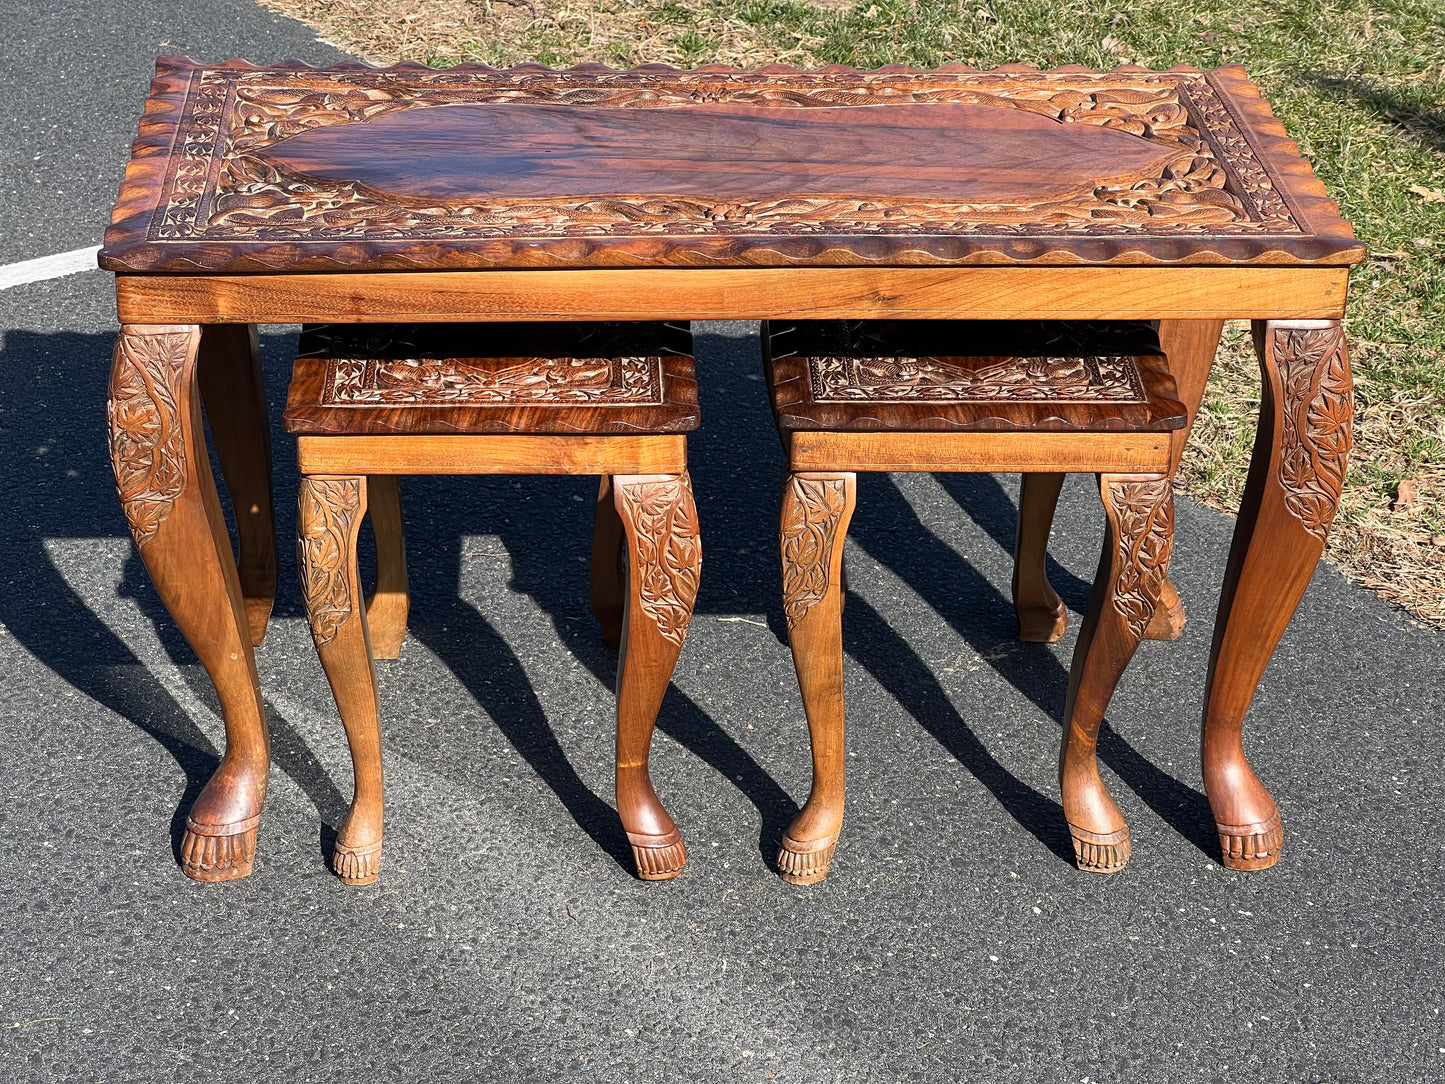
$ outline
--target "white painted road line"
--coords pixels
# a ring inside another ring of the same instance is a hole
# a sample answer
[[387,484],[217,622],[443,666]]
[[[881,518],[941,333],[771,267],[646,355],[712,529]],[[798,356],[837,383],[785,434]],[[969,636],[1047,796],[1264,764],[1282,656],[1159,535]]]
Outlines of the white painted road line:
[[96,245],[80,249],[0,266],[0,290],[29,283],[62,277],[96,268],[96,254],[101,246]]

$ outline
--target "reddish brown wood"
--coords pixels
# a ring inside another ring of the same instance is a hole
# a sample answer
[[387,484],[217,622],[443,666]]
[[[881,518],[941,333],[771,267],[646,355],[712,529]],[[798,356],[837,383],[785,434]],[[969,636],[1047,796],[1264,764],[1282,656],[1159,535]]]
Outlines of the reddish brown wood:
[[[405,330],[387,329],[369,347],[376,361],[436,370],[436,385],[452,390],[446,408],[457,412],[448,435],[418,435],[405,431],[385,436],[349,436],[343,422],[362,432],[378,432],[378,417],[401,410],[395,403],[363,403],[326,415],[305,394],[324,395],[317,382],[293,381],[289,416],[295,429],[320,416],[331,436],[304,435],[300,554],[313,633],[352,744],[357,781],[356,799],[338,842],[334,868],[348,883],[369,883],[379,872],[382,814],[373,657],[394,657],[404,637],[408,598],[397,473],[508,473],[523,467],[530,472],[573,473],[579,452],[590,468],[604,469],[594,534],[593,603],[608,642],[620,648],[617,694],[617,803],[640,878],[663,879],[679,875],[687,858],[682,836],[655,793],[647,769],[654,723],[686,634],[698,585],[701,547],[682,434],[649,435],[641,422],[656,405],[577,400],[574,385],[550,379],[554,359],[569,371],[575,359],[564,355],[498,357],[496,369],[517,374],[504,382],[474,380],[465,358],[401,356],[418,338]],[[363,614],[357,605],[355,541],[369,501],[378,545],[378,590]],[[619,469],[647,457],[657,441],[676,443],[667,456],[678,463],[678,472],[634,476]],[[568,412],[568,433],[554,435],[518,434],[522,420],[553,407]],[[578,326],[551,328],[530,346],[581,340],[593,332]],[[686,352],[666,359],[679,387],[695,388],[691,357]],[[528,339],[515,328],[500,328],[489,345],[528,345]],[[351,474],[319,474],[316,464],[349,464]],[[315,352],[296,361],[300,373],[317,362]],[[619,416],[640,421],[616,436]],[[455,342],[464,329],[443,329],[443,341]],[[629,341],[652,335],[662,334],[637,328]],[[619,358],[610,358],[603,370],[617,372]],[[518,442],[524,440],[528,459],[519,459]],[[696,426],[695,394],[689,409]]]
[[647,769],[654,724],[690,622],[700,576],[701,542],[690,478],[683,475],[616,475],[611,479],[615,508],[626,532],[628,570],[617,682],[616,796],[619,813],[631,847],[638,875],[645,880],[668,879],[679,875],[687,859],[681,834],[655,792]]
[[519,68],[503,72],[469,64],[439,72],[416,66],[258,69],[237,60],[214,68],[161,57],[101,261],[116,271],[379,270],[389,268],[839,263],[884,264],[955,262],[976,258],[989,263],[1352,263],[1364,252],[1242,70],[978,71],[956,66],[935,71],[767,68],[757,72]]
[[1255,449],[1225,577],[1215,629],[1203,731],[1204,782],[1218,828],[1225,866],[1243,870],[1267,868],[1277,863],[1284,835],[1277,805],[1246,760],[1242,739],[1243,722],[1252,696],[1320,558],[1339,502],[1352,440],[1353,398],[1349,362],[1342,328],[1337,321],[1273,321],[1254,325],[1264,387]]
[[365,605],[373,659],[397,659],[404,641],[409,609],[409,594],[403,521],[399,479],[396,475],[372,474],[366,479],[367,511],[376,541],[377,586]]
[[786,831],[776,860],[783,880],[801,885],[823,880],[835,854],[844,811],[845,747],[841,623],[843,609],[842,556],[847,528],[856,502],[856,475],[846,472],[822,473],[788,473],[784,480],[779,530],[784,604],[790,642],[809,727],[813,762],[813,783],[806,804]]
[[697,390],[690,357],[691,339],[685,327],[656,324],[582,324],[533,323],[500,325],[322,325],[303,330],[285,418],[287,431],[302,434],[457,434],[509,433],[542,434],[628,434],[686,432],[698,427]]
[[1019,626],[1018,637],[1025,642],[1053,643],[1062,638],[1068,627],[1067,609],[1047,579],[1046,566],[1048,540],[1065,473],[1026,473],[1021,476],[1019,515],[1017,530],[1012,595]]
[[198,368],[198,381],[212,436],[233,508],[239,540],[237,565],[252,645],[261,645],[274,602],[277,580],[277,558],[271,472],[269,415],[266,401],[258,337],[254,325],[210,325],[203,329]]
[[359,885],[373,883],[379,877],[383,838],[383,786],[378,697],[368,622],[357,572],[356,542],[368,500],[367,478],[359,476],[302,476],[298,507],[298,562],[308,622],[348,738],[354,770],[354,797],[335,843],[331,867],[344,883]]
[[251,873],[269,769],[267,730],[241,587],[207,454],[196,369],[203,334],[195,325],[123,325],[115,349],[109,396],[110,449],[121,502],[141,556],[164,604],[207,670],[217,691],[226,728],[226,749],[222,761],[190,809],[181,848],[183,872],[200,881],[223,881]]
[[1062,801],[1079,869],[1101,873],[1116,873],[1129,860],[1131,847],[1127,825],[1098,772],[1096,752],[1099,729],[1112,693],[1153,617],[1166,576],[1173,535],[1173,497],[1171,481],[1163,472],[1150,475],[1100,475],[1107,527],[1101,559],[1075,651],[1064,712],[1065,732],[1060,764]]

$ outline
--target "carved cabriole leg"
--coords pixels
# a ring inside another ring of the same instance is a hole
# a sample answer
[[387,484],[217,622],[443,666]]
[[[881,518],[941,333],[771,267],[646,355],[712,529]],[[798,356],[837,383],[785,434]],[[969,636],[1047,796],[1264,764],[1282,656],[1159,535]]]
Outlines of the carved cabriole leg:
[[623,614],[617,687],[617,736],[616,783],[618,811],[629,840],[638,874],[642,879],[659,880],[678,876],[686,862],[686,849],[679,831],[657,796],[647,771],[650,746],[656,718],[688,630],[699,583],[701,547],[697,517],[689,475],[613,476],[614,506],[625,530],[628,560],[628,580]]
[[853,472],[821,473],[789,473],[783,484],[780,531],[783,595],[792,652],[810,732],[814,779],[808,800],[783,837],[778,857],[779,873],[792,884],[810,884],[825,878],[835,852],[844,810],[845,782],[841,569],[845,535],[856,501],[856,476]]
[[622,564],[625,554],[623,525],[615,507],[612,480],[609,476],[602,476],[595,511],[590,576],[590,599],[593,612],[601,628],[604,641],[609,648],[617,651],[621,641],[624,607],[624,581]]
[[1061,473],[1026,473],[1021,476],[1020,502],[1012,592],[1019,626],[1018,639],[1027,642],[1052,643],[1060,639],[1067,629],[1067,609],[1048,581],[1046,573],[1047,545],[1058,499],[1065,475]]
[[162,600],[205,667],[216,688],[225,722],[226,746],[223,760],[190,810],[181,848],[182,870],[197,881],[223,881],[251,873],[269,766],[267,729],[241,587],[206,450],[196,369],[202,333],[196,325],[124,325],[116,344],[109,393],[110,448],[120,498],[141,556]]
[[406,562],[404,526],[398,477],[394,475],[371,475],[366,480],[368,514],[375,539],[377,576],[376,589],[367,601],[366,617],[373,659],[398,659],[405,638],[409,609],[409,595]]
[[1096,754],[1098,733],[1113,691],[1139,644],[1159,602],[1172,545],[1174,509],[1171,481],[1164,475],[1100,475],[1100,487],[1106,514],[1104,549],[1074,655],[1064,715],[1065,724],[1060,769],[1063,806],[1080,869],[1102,873],[1118,872],[1131,856],[1128,827],[1099,774]]
[[200,392],[235,515],[239,539],[238,574],[253,646],[262,644],[277,589],[277,557],[272,490],[270,430],[258,336],[253,324],[208,325],[203,330],[198,368]]
[[[1172,320],[1160,322],[1158,330],[1161,345],[1169,360],[1170,369],[1176,380],[1180,400],[1186,408],[1189,425],[1173,433],[1170,472],[1171,479],[1177,470],[1205,391],[1224,325],[1223,321]],[[1171,641],[1181,637],[1186,621],[1186,614],[1177,589],[1171,580],[1166,578],[1158,607],[1145,635],[1147,639]]]
[[1244,716],[1269,660],[1305,590],[1322,552],[1338,505],[1352,439],[1353,400],[1352,381],[1342,327],[1338,321],[1272,321],[1253,325],[1263,384],[1259,429],[1221,596],[1211,660],[1203,729],[1203,775],[1227,868],[1246,870],[1267,868],[1277,862],[1284,837],[1277,806],[1246,760],[1241,739]]
[[356,541],[368,499],[366,478],[358,476],[302,476],[299,487],[297,553],[303,594],[312,635],[337,704],[350,747],[354,773],[354,798],[336,842],[332,862],[333,871],[347,884],[368,884],[378,879],[384,826],[378,702],[366,610],[358,604],[362,596],[357,570]]

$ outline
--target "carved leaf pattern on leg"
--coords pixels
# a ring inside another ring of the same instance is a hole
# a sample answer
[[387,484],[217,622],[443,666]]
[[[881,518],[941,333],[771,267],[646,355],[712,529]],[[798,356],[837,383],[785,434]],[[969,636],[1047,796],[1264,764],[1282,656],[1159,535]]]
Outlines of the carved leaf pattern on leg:
[[701,554],[700,534],[690,479],[686,471],[677,477],[636,483],[618,483],[637,551],[635,567],[640,578],[639,593],[642,609],[650,617],[663,637],[680,646],[688,630],[699,585]]
[[1337,510],[1344,482],[1353,429],[1353,386],[1342,326],[1321,328],[1272,327],[1273,350],[1280,374],[1283,424],[1279,468],[1286,506],[1317,539],[1324,541]]
[[829,584],[829,565],[838,524],[846,507],[846,483],[842,478],[816,479],[791,476],[784,486],[780,537],[783,574],[784,605],[789,629],[794,628],[825,595]]
[[1142,638],[1158,603],[1167,573],[1173,543],[1174,509],[1172,485],[1167,477],[1140,479],[1110,479],[1106,487],[1106,497],[1115,526],[1119,569],[1113,599],[1114,608],[1124,617],[1131,636]]
[[355,609],[346,558],[353,526],[360,510],[361,478],[323,478],[303,476],[300,485],[298,511],[298,560],[308,618],[315,643],[318,647],[330,642]]
[[118,492],[137,546],[146,545],[169,515],[188,478],[184,449],[184,434],[178,408],[180,378],[191,349],[194,332],[169,331],[152,335],[124,327],[117,341],[111,377],[108,410],[110,449]]

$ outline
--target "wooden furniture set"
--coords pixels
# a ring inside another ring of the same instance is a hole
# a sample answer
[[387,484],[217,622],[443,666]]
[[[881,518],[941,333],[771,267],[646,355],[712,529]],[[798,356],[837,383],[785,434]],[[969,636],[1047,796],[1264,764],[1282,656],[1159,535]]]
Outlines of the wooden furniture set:
[[[396,653],[406,626],[404,552],[396,476],[405,473],[588,473],[602,476],[593,546],[593,605],[607,637],[619,637],[617,803],[643,877],[675,876],[686,850],[647,778],[647,741],[691,614],[701,554],[682,434],[699,420],[683,320],[763,319],[774,410],[787,458],[780,529],[785,609],[813,742],[814,791],[784,838],[779,870],[792,881],[820,879],[836,846],[842,811],[841,552],[858,470],[1011,470],[1025,474],[1014,590],[1022,637],[1057,639],[1064,611],[1043,575],[1044,550],[1062,471],[1098,472],[1109,529],[1071,673],[1060,779],[1079,866],[1109,873],[1128,859],[1128,832],[1095,767],[1093,746],[1111,690],[1141,637],[1176,635],[1183,616],[1166,576],[1172,538],[1171,484],[1226,318],[1253,319],[1262,377],[1260,424],[1216,622],[1203,719],[1203,774],[1227,866],[1256,870],[1277,862],[1283,837],[1277,806],[1246,760],[1241,731],[1252,693],[1318,562],[1343,483],[1352,415],[1351,381],[1341,326],[1349,268],[1364,252],[1242,70],[917,70],[545,69],[200,66],[162,57],[100,260],[115,273],[121,326],[111,378],[110,439],[120,497],[141,555],[165,603],[214,680],[226,720],[226,755],[187,816],[182,868],[198,880],[227,880],[250,872],[270,765],[253,647],[262,640],[277,584],[268,437],[254,325],[307,323],[286,418],[300,443],[300,564],[309,619],[353,749],[357,794],[338,841],[336,871],[350,881],[374,879],[380,862],[381,786],[373,658]],[[354,564],[355,531],[369,509],[378,537],[378,589],[364,606]],[[203,404],[239,522],[233,551],[205,452]]]

